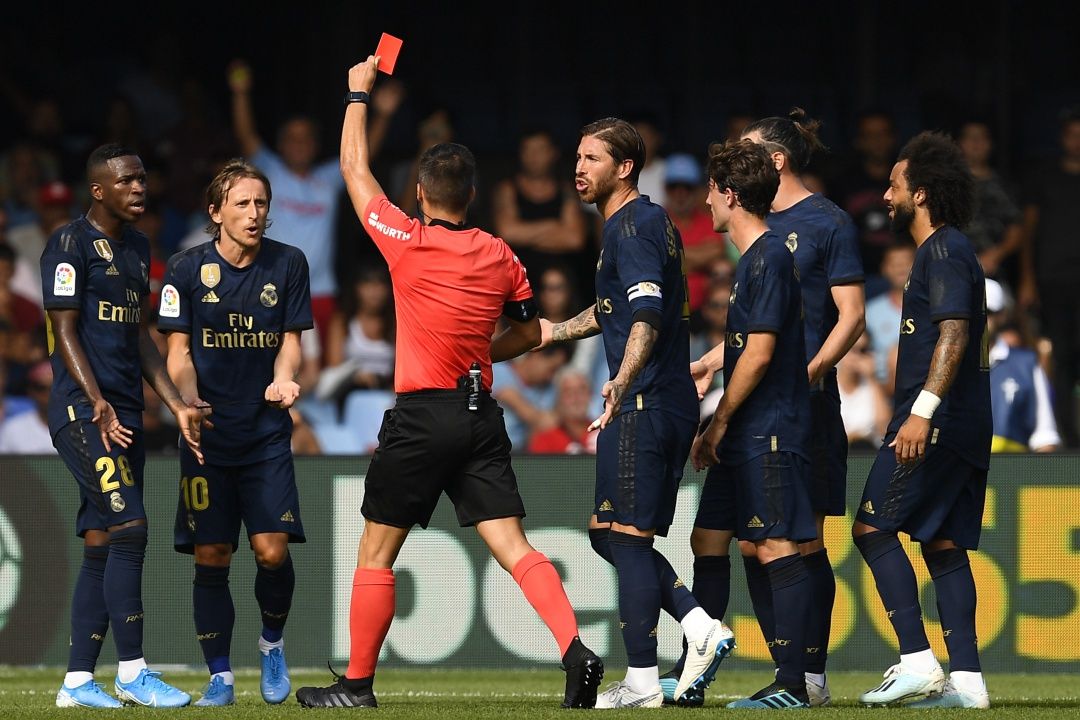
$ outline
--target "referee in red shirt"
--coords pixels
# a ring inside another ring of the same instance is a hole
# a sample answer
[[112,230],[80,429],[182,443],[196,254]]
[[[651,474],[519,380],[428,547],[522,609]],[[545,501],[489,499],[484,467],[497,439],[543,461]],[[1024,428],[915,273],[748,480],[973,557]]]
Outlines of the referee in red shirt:
[[[367,474],[362,513],[366,521],[361,538],[350,606],[350,660],[347,672],[328,687],[298,689],[297,700],[306,707],[376,707],[373,680],[377,658],[394,614],[395,598],[393,565],[413,524],[426,527],[443,491],[452,499],[461,526],[475,526],[498,563],[511,574],[556,639],[567,675],[564,707],[593,707],[603,671],[601,660],[580,642],[575,616],[552,562],[529,544],[520,522],[525,513],[510,460],[511,446],[498,404],[490,397],[491,363],[517,356],[540,344],[540,324],[524,268],[503,240],[463,224],[474,195],[475,159],[466,147],[448,142],[431,147],[420,159],[417,196],[422,221],[408,217],[390,202],[371,173],[366,132],[367,100],[376,75],[377,57],[351,67],[341,145],[341,168],[353,205],[388,264],[394,288],[397,324],[395,384],[397,403],[384,417],[376,451]],[[508,318],[507,328],[492,339],[500,316]]]

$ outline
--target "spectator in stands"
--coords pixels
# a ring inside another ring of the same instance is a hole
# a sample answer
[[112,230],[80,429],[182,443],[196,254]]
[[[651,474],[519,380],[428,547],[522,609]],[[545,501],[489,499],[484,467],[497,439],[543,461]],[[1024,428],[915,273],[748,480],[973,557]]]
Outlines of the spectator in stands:
[[888,291],[866,302],[866,328],[871,340],[870,345],[875,361],[877,380],[882,383],[887,395],[891,398],[895,381],[895,354],[898,344],[903,296],[915,256],[915,246],[908,241],[898,241],[886,250],[881,262],[881,274],[888,283]]
[[876,362],[872,351],[870,334],[865,331],[837,365],[837,379],[841,401],[841,414],[851,448],[872,451],[877,450],[886,431],[891,415],[891,405],[876,375]]
[[42,360],[33,366],[28,375],[27,390],[34,406],[33,410],[5,419],[0,425],[0,454],[34,454],[55,455],[56,451],[53,446],[47,418],[49,394],[53,378],[50,361]]
[[560,322],[570,319],[584,308],[579,300],[569,271],[565,266],[555,265],[545,270],[541,275],[535,289],[536,296],[540,311],[540,316],[553,322]]
[[1024,309],[1039,305],[1041,310],[1042,332],[1052,343],[1054,369],[1051,379],[1057,421],[1065,446],[1076,447],[1079,439],[1076,406],[1076,385],[1080,375],[1080,296],[1076,291],[1077,279],[1080,275],[1080,106],[1066,111],[1062,114],[1060,140],[1063,152],[1059,160],[1051,167],[1042,169],[1026,184],[1024,210],[1025,229],[1019,302]]
[[521,453],[527,449],[530,437],[535,433],[555,427],[558,421],[555,411],[555,388],[552,381],[557,371],[566,364],[570,352],[564,345],[553,345],[536,352],[527,353],[512,360],[493,365],[492,395],[503,408],[506,430],[512,444],[513,452]]
[[[880,267],[886,250],[894,241],[894,235],[890,227],[888,208],[883,196],[889,185],[889,177],[897,154],[897,139],[892,116],[879,108],[862,112],[857,121],[857,132],[854,144],[855,156],[840,176],[832,179],[829,184],[834,201],[850,214],[858,227],[863,267],[869,269]],[[883,289],[884,283],[868,274],[866,292],[868,299]]]
[[385,266],[375,265],[361,270],[352,288],[353,292],[343,297],[340,310],[335,311],[329,324],[326,338],[324,359],[326,363],[316,392],[320,399],[342,398],[352,390],[383,389],[392,388],[395,362],[395,313],[391,285]]
[[9,246],[0,244],[0,317],[8,321],[12,329],[18,333],[30,333],[44,323],[44,317],[40,305],[32,299],[26,297],[13,287],[18,260],[14,251]]
[[[719,273],[716,278],[710,283],[706,300],[697,311],[697,325],[701,328],[690,336],[690,356],[692,360],[697,360],[715,347],[724,344],[732,283],[730,276],[726,277]],[[722,374],[716,373],[713,379],[718,383],[722,381]]]
[[591,389],[588,377],[567,365],[556,373],[553,383],[556,390],[555,410],[556,426],[535,433],[529,442],[528,452],[539,454],[595,454],[598,429],[590,430],[589,426],[594,418],[590,415]]
[[651,113],[643,113],[629,120],[640,136],[645,146],[645,162],[638,179],[638,189],[641,194],[647,196],[653,203],[663,206],[667,204],[665,187],[666,167],[666,160],[660,153],[664,139],[659,123]]
[[[34,266],[38,264],[48,238],[54,231],[70,222],[75,217],[72,211],[73,195],[71,189],[61,181],[55,181],[44,184],[40,187],[35,200],[36,222],[23,224],[10,230],[8,234],[8,243],[16,252],[21,260]],[[41,303],[41,287],[39,279],[34,285],[36,290],[31,293],[29,288],[19,288],[22,292],[37,303]]]
[[[396,198],[396,204],[409,216],[419,215],[417,204],[417,186],[420,157],[429,149],[437,144],[451,142],[454,138],[454,129],[451,114],[446,108],[438,107],[425,116],[417,126],[417,155],[409,161],[397,164],[392,172],[389,192],[391,197]],[[380,92],[384,92],[390,85],[380,87]],[[374,132],[370,136],[374,148]],[[374,149],[371,152],[374,157]]]
[[1051,452],[1060,448],[1061,442],[1053,412],[1048,379],[1040,364],[1037,353],[1024,345],[1018,326],[1011,320],[1004,290],[1000,284],[989,277],[986,281],[987,324],[990,337],[989,359],[991,364],[990,379],[994,434],[991,447],[993,453],[1038,452]]
[[1006,280],[1015,288],[1019,270],[1014,260],[1023,242],[1022,214],[1011,190],[990,164],[993,148],[993,141],[990,127],[984,122],[973,120],[962,124],[957,135],[957,142],[976,180],[976,205],[974,218],[963,230],[974,246],[986,275]]
[[34,225],[37,221],[36,205],[39,189],[45,183],[53,179],[46,170],[46,160],[42,153],[32,144],[26,141],[21,141],[14,144],[0,160],[0,204],[7,213],[9,229],[13,230],[22,225]]
[[723,235],[714,231],[711,216],[705,205],[706,189],[704,185],[701,164],[694,156],[678,152],[665,159],[665,192],[667,200],[665,207],[671,220],[679,231],[684,247],[684,268],[686,273],[690,308],[692,312],[700,308],[705,299],[708,288],[708,273],[713,263],[726,256],[732,250]]
[[549,131],[537,128],[524,132],[519,141],[519,167],[513,176],[502,181],[495,188],[493,195],[494,234],[507,242],[525,266],[531,284],[538,287],[541,276],[548,268],[558,265],[575,268],[572,281],[577,288],[582,272],[580,254],[585,246],[586,224],[581,204],[568,179],[561,178],[557,170],[559,150]]

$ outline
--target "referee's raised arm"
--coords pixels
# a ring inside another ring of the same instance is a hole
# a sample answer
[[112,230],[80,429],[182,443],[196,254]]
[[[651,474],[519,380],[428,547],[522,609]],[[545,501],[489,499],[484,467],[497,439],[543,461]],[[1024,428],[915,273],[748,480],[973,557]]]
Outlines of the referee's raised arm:
[[340,167],[348,192],[358,216],[363,218],[365,210],[374,197],[385,193],[372,174],[369,162],[369,151],[366,125],[369,95],[375,80],[379,57],[369,56],[366,60],[351,67],[348,74],[348,89],[344,101],[346,107],[340,147]]

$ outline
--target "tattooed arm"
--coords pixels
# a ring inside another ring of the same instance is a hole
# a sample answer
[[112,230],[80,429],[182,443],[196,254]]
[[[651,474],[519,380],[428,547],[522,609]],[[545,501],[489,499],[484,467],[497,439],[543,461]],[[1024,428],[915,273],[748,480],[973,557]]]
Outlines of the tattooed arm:
[[[605,399],[605,409],[603,415],[591,424],[590,428],[604,428],[618,411],[627,390],[636,378],[650,357],[660,332],[647,322],[637,321],[631,326],[621,366],[615,378],[605,383],[602,393]],[[566,323],[573,323],[577,318]]]
[[548,346],[553,342],[562,342],[576,340],[594,336],[601,332],[600,327],[595,314],[596,306],[592,305],[570,320],[558,323],[551,323],[548,319],[540,318],[541,334],[541,343],[533,350],[538,350]]
[[[934,349],[928,374],[923,390],[932,393],[941,399],[947,393],[956,376],[968,343],[968,319],[946,319],[938,323],[939,337]],[[895,448],[897,463],[908,464],[924,459],[931,420],[912,413],[901,427],[890,446]]]

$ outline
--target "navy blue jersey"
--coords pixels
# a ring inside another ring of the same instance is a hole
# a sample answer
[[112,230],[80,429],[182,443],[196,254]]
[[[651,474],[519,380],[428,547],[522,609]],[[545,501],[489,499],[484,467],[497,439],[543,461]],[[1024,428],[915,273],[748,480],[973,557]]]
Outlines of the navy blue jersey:
[[[802,291],[807,364],[814,358],[837,323],[838,311],[832,297],[831,288],[835,286],[863,282],[863,272],[857,230],[849,215],[829,200],[815,193],[783,211],[771,213],[767,218],[768,227],[781,237],[794,256]],[[811,387],[811,392],[824,391],[839,399],[835,367],[824,376],[821,384]]]
[[[121,423],[128,428],[141,428],[143,403],[141,365],[139,352],[140,304],[148,294],[149,243],[146,237],[131,227],[125,227],[119,239],[107,238],[83,216],[57,231],[49,238],[40,260],[44,309],[78,309],[77,336],[102,395],[113,407]],[[94,414],[85,394],[71,376],[55,345],[50,324],[48,341],[54,379],[49,402],[49,427],[52,434],[76,418],[89,419]]]
[[773,452],[793,452],[809,460],[809,434],[811,413],[805,354],[801,291],[794,260],[781,237],[772,231],[767,231],[753,243],[739,260],[729,302],[724,363],[724,386],[730,388],[730,380],[751,333],[771,333],[776,335],[776,345],[765,375],[731,418],[725,436],[717,450],[718,457],[724,465],[740,465],[762,454]]
[[191,335],[191,354],[196,373],[200,398],[212,404],[214,427],[202,433],[202,449],[208,461],[218,465],[244,465],[278,457],[289,451],[292,425],[288,411],[270,406],[264,399],[265,388],[273,381],[274,365],[284,333],[312,328],[308,266],[304,256],[297,248],[265,238],[253,263],[243,268],[235,268],[221,257],[213,240],[173,256],[168,264],[161,295],[159,326],[162,332],[183,332]]
[[896,373],[895,412],[884,441],[887,445],[910,414],[911,409],[927,378],[933,353],[939,337],[938,322],[948,319],[968,320],[968,341],[955,379],[932,418],[931,441],[948,446],[977,467],[988,469],[992,432],[992,418],[989,379],[990,364],[986,323],[984,274],[969,240],[956,228],[945,226],[934,232],[918,249],[904,294]]
[[643,196],[624,205],[604,223],[602,246],[596,274],[596,317],[602,330],[610,380],[615,377],[622,363],[634,315],[637,311],[653,311],[661,316],[659,335],[649,359],[625,394],[621,410],[660,409],[685,417],[698,417],[697,394],[689,370],[689,308],[687,300],[681,237],[664,210]]

